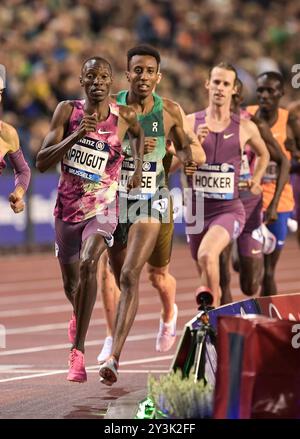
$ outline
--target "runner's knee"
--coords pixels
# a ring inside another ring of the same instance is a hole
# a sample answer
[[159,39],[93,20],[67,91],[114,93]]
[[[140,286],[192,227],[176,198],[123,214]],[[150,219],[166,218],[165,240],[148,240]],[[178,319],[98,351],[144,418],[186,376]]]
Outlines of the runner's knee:
[[96,276],[98,263],[98,262],[99,261],[89,257],[88,258],[82,259],[80,263],[80,275],[86,277],[88,277],[92,275]]
[[198,262],[201,268],[203,269],[207,269],[213,265],[215,260],[215,258],[207,251],[200,251],[198,255]]
[[121,290],[125,289],[126,291],[131,288],[132,288],[137,285],[139,278],[139,274],[138,270],[124,267],[126,268],[122,269],[120,278]]

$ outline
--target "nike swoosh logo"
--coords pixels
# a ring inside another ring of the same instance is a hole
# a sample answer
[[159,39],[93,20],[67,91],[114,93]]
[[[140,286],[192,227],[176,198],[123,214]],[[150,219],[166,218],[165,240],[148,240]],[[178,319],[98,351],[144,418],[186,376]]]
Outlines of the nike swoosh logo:
[[260,250],[252,249],[251,253],[253,254],[257,254],[262,253],[262,250]]
[[227,139],[233,136],[235,134],[233,133],[229,134],[225,134],[223,135],[224,139]]
[[99,129],[98,132],[100,134],[109,134],[113,132],[110,131],[101,131],[101,129]]

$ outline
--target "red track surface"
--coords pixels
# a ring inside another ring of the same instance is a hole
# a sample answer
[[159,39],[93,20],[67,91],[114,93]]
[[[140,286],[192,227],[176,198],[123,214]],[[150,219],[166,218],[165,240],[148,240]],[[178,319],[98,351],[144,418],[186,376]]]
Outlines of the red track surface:
[[[69,343],[67,337],[67,325],[71,312],[71,308],[62,291],[59,268],[56,259],[50,254],[31,255],[0,258],[1,283],[0,288],[0,324],[6,327],[6,349],[0,348],[0,418],[102,418],[110,402],[115,401],[120,397],[145,388],[149,371],[160,373],[168,370],[176,348],[165,354],[158,354],[155,350],[155,339],[159,321],[160,304],[156,293],[149,284],[144,273],[140,285],[140,303],[137,317],[123,351],[118,382],[111,389],[99,383],[98,368],[96,364],[96,357],[105,334],[105,328],[101,302],[99,297],[93,314],[86,345],[86,362],[89,381],[84,385],[66,382]],[[193,293],[198,284],[197,273],[186,245],[176,244],[174,248],[171,270],[177,279],[177,303],[179,307],[178,328],[180,332],[187,321],[194,317],[197,311]],[[290,237],[279,264],[277,276],[280,293],[300,292],[299,250],[294,238]],[[232,280],[235,301],[244,298],[240,293],[235,273]]]

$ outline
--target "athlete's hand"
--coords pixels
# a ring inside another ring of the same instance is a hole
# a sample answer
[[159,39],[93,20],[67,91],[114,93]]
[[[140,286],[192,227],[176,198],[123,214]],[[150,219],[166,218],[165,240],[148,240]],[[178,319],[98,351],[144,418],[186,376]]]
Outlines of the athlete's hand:
[[262,192],[262,187],[259,182],[258,183],[255,179],[251,179],[247,181],[249,182],[248,183],[250,191],[253,195],[260,195]]
[[93,113],[92,115],[88,114],[85,113],[80,123],[79,127],[79,131],[84,135],[85,135],[89,132],[95,132],[96,130],[98,120],[97,119],[97,113]]
[[18,195],[16,192],[12,192],[9,196],[8,201],[9,199],[10,205],[10,206],[15,213],[19,213],[23,211],[25,207],[25,203],[23,200],[22,196]]
[[157,138],[155,137],[145,137],[144,144],[144,154],[150,153],[155,149],[157,142]]
[[271,202],[267,209],[265,213],[264,220],[265,223],[268,224],[275,222],[278,218],[278,215],[276,206]]
[[197,130],[197,134],[199,142],[202,144],[209,132],[208,126],[205,124],[201,125],[199,125]]
[[196,162],[192,161],[185,161],[183,167],[184,165],[184,173],[188,176],[192,176],[197,169],[197,165]]
[[142,174],[142,161],[140,160],[136,160],[135,165],[136,167],[134,172],[132,176],[128,179],[127,186],[127,190],[129,193],[130,191],[133,196],[137,195],[141,192]]

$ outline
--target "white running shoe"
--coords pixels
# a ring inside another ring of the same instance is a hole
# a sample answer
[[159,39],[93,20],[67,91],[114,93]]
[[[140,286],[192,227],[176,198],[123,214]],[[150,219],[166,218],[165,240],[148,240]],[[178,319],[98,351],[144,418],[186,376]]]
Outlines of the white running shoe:
[[295,219],[289,218],[288,217],[287,224],[288,228],[290,232],[295,233],[298,229],[298,223]]
[[105,362],[110,356],[112,351],[112,347],[113,337],[111,336],[107,336],[104,341],[103,347],[97,358],[98,365],[99,364],[101,364]]
[[262,223],[260,227],[263,238],[263,253],[269,255],[267,254],[271,254],[274,251],[276,246],[277,240],[274,234],[268,229],[264,223]]
[[174,304],[174,315],[172,321],[169,323],[164,323],[162,319],[160,317],[160,323],[159,330],[156,341],[156,350],[160,352],[165,352],[169,350],[173,345],[176,339],[176,325],[178,313],[178,309],[176,304]]

